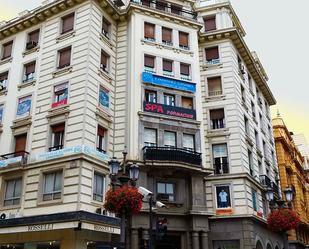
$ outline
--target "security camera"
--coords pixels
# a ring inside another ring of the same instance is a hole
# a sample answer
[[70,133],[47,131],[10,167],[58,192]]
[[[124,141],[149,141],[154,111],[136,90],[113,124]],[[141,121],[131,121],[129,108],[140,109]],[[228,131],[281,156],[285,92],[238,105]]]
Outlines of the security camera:
[[156,204],[157,207],[162,208],[167,208],[167,206],[163,203],[159,201],[157,201]]
[[147,189],[143,187],[138,187],[138,192],[142,195],[144,196],[142,197],[149,197],[153,195],[153,192],[152,192]]

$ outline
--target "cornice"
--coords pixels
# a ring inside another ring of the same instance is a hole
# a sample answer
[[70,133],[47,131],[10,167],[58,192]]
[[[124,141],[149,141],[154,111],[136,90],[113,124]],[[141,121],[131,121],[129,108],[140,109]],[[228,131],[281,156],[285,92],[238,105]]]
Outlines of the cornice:
[[260,90],[261,90],[269,105],[275,105],[276,101],[269,87],[265,78],[262,73],[257,66],[255,59],[252,54],[245,42],[243,38],[235,27],[231,28],[223,29],[205,33],[199,32],[199,42],[202,43],[222,40],[227,39],[232,40],[234,44],[244,61],[251,75],[257,84]]

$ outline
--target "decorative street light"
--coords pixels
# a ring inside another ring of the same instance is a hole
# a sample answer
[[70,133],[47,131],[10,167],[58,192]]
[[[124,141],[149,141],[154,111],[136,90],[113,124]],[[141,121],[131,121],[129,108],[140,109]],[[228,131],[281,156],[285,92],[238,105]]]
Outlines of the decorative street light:
[[272,202],[274,199],[274,192],[272,188],[267,188],[266,194],[266,198],[268,202]]
[[132,180],[132,185],[134,184],[135,187],[135,184],[139,177],[139,166],[136,164],[132,164],[129,169],[129,175],[131,182]]
[[293,197],[294,192],[292,188],[287,187],[284,191],[286,199],[286,201],[290,203],[291,202],[292,202],[294,195]]

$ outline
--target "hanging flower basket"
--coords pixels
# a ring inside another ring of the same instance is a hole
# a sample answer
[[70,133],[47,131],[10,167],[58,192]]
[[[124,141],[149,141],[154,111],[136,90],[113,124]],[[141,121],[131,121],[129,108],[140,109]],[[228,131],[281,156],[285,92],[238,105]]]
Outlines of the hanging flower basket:
[[290,209],[286,208],[280,208],[282,209],[277,209],[272,211],[269,215],[267,220],[269,229],[275,232],[285,232],[292,229],[295,229],[300,222],[300,219],[296,212]]
[[107,190],[104,206],[104,207],[107,211],[112,212],[118,214],[124,214],[128,216],[130,215],[139,213],[142,207],[142,195],[138,192],[137,188],[128,186],[123,186],[113,191],[111,188],[108,192]]

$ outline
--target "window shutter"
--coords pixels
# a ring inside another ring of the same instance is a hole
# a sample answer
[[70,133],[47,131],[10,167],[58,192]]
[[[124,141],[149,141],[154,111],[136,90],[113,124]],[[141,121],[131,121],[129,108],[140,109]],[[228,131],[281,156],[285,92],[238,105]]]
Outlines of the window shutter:
[[154,39],[155,37],[155,26],[154,24],[146,23],[144,25],[144,36],[145,38],[149,38]]
[[36,42],[36,44],[39,40],[39,30],[36,30],[28,34],[28,38],[29,42]]
[[213,47],[211,48],[207,48],[205,49],[206,57],[206,61],[210,61],[214,59],[218,59],[219,58],[219,54],[218,47]]
[[168,28],[163,27],[162,30],[162,41],[168,42],[172,42],[172,30]]
[[189,37],[188,33],[183,32],[179,32],[179,45],[181,46],[188,47],[188,35]]
[[187,64],[185,64],[181,63],[180,66],[180,73],[183,75],[188,75],[186,76],[190,75],[189,70],[190,66]]
[[65,33],[70,31],[73,30],[74,26],[74,18],[75,14],[73,13],[70,14],[62,18],[62,33]]
[[210,118],[211,120],[218,119],[224,119],[224,109],[217,109],[215,110],[210,110]]
[[15,152],[18,152],[25,151],[26,146],[27,134],[23,134],[23,135],[16,136],[15,139]]
[[163,60],[163,70],[165,71],[172,72],[172,61],[167,60]]
[[3,45],[3,54],[2,59],[5,59],[11,57],[12,49],[13,45],[13,41],[11,41]]
[[144,66],[147,67],[154,68],[155,58],[152,56],[145,55],[144,58]]
[[59,52],[60,53],[59,64],[59,68],[66,67],[64,66],[68,66],[70,65],[71,55],[71,47],[64,49]]
[[65,124],[63,123],[61,124],[55,125],[50,128],[52,128],[52,132],[55,133],[64,132],[65,128]]
[[34,62],[26,65],[25,66],[25,74],[28,75],[35,72],[35,67],[36,63]]
[[104,137],[107,130],[101,126],[98,126],[98,136]]
[[216,18],[214,15],[213,17],[207,18],[204,20],[205,30],[206,31],[216,30]]
[[167,146],[171,146],[175,147],[176,145],[176,133],[174,132],[165,131],[164,134],[164,145]]

